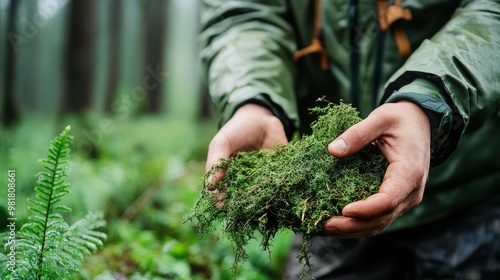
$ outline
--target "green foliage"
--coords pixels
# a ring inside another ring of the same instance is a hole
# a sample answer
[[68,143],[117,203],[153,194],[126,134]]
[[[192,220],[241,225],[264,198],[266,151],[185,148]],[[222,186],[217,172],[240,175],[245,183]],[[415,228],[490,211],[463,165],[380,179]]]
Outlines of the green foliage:
[[[277,145],[271,150],[241,152],[229,160],[223,159],[204,176],[205,186],[189,220],[195,218],[202,233],[211,233],[216,220],[223,222],[225,235],[233,242],[236,252],[233,269],[237,270],[239,263],[248,257],[244,247],[255,237],[255,231],[262,235],[260,244],[264,250],[268,250],[272,239],[279,231],[290,230],[303,235],[303,245],[298,257],[308,265],[308,254],[307,239],[322,233],[324,221],[333,216],[340,215],[343,207],[350,202],[361,200],[378,191],[387,163],[375,145],[370,145],[355,155],[345,158],[337,158],[330,155],[327,150],[328,144],[348,128],[361,120],[355,109],[348,105],[342,103],[338,105],[329,104],[324,108],[313,108],[313,112],[319,115],[318,120],[312,124],[312,135],[306,136],[287,145]],[[209,182],[211,176],[221,169],[227,170],[223,180],[215,184]],[[208,186],[216,191],[207,191]]]
[[[16,235],[15,239],[5,245],[5,250],[9,251],[11,247],[15,247],[16,258],[14,270],[5,265],[0,268],[0,275],[2,279],[72,279],[74,273],[78,271],[85,255],[89,255],[102,246],[106,235],[95,230],[105,224],[101,214],[91,213],[70,227],[60,213],[71,212],[70,208],[61,204],[61,200],[69,191],[69,185],[64,182],[67,175],[67,169],[65,165],[70,151],[69,147],[73,138],[69,133],[69,125],[51,144],[48,155],[40,161],[44,170],[38,174],[38,180],[35,188],[36,198],[28,200],[28,207],[31,213],[28,223],[24,224]],[[9,257],[5,253],[1,253],[0,258],[5,260]]]
[[[87,256],[78,273],[74,274],[72,279],[78,280],[131,279],[209,279],[226,280],[233,279],[230,268],[236,255],[229,240],[216,238],[222,234],[219,229],[201,239],[194,223],[182,224],[183,216],[190,211],[198,198],[200,179],[204,172],[207,145],[217,129],[215,122],[196,122],[191,120],[148,116],[136,117],[123,120],[110,118],[114,130],[104,131],[96,143],[97,157],[90,157],[82,147],[93,139],[91,134],[99,131],[99,122],[106,116],[97,116],[78,121],[77,117],[57,121],[38,116],[25,117],[19,125],[8,130],[0,130],[6,141],[0,141],[0,154],[5,155],[0,162],[0,169],[18,169],[16,193],[18,206],[22,206],[22,198],[31,197],[36,178],[31,175],[38,173],[37,159],[44,156],[47,142],[57,131],[60,123],[72,123],[71,134],[76,137],[71,147],[71,158],[67,159],[68,175],[64,180],[71,185],[71,192],[62,198],[61,203],[72,208],[72,213],[61,213],[70,226],[89,212],[103,212],[106,220],[110,221],[105,228],[107,238],[105,246],[91,256]],[[291,239],[291,232],[280,232],[273,240],[271,260],[268,254],[260,249],[258,241],[251,239],[247,251],[249,258],[238,271],[236,279],[280,279],[283,271],[283,264],[288,252]],[[22,225],[28,222],[28,214],[16,208],[17,224]],[[0,192],[0,213],[6,213],[7,192]],[[6,172],[0,172],[0,181],[6,181]],[[87,126],[81,125],[85,121],[89,122]],[[6,221],[6,214],[0,223]],[[8,240],[1,240],[2,246]]]
[[[230,271],[235,253],[228,240],[217,240],[218,232],[214,232],[201,239],[193,224],[182,224],[182,218],[190,209],[196,201],[199,190],[199,179],[204,169],[204,162],[179,162],[174,164],[175,160],[170,160],[169,169],[173,174],[169,176],[179,176],[174,180],[168,180],[147,205],[142,208],[132,220],[109,218],[112,222],[108,223],[108,240],[105,247],[96,254],[86,260],[83,273],[79,279],[114,279],[118,278],[135,279],[206,279],[228,280],[233,278]],[[260,250],[257,243],[249,251],[249,261],[238,272],[239,279],[277,279],[281,276],[284,258],[287,254],[291,236],[286,233],[275,239],[272,259]]]
[[[15,169],[21,171],[16,178],[16,198],[23,198],[32,196],[33,191],[33,187],[36,183],[36,175],[40,170],[39,159],[44,157],[47,147],[47,139],[51,139],[56,133],[60,132],[53,128],[47,120],[38,116],[31,118],[25,119],[17,126],[7,129],[0,128],[0,153],[1,157],[0,164],[0,170]],[[0,228],[5,228],[7,208],[7,192],[3,190],[0,194],[0,215],[2,218],[0,221]],[[27,219],[30,214],[28,207],[16,207],[16,216],[18,224],[23,224]],[[7,172],[0,172],[0,182],[7,182]]]

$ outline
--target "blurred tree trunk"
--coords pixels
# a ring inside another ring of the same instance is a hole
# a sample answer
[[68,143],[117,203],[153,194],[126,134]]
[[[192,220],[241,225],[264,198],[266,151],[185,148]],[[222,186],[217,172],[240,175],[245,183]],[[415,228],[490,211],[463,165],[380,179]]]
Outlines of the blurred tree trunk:
[[78,113],[90,109],[92,103],[94,59],[94,35],[95,0],[72,0],[70,4],[70,9],[68,23],[68,38],[65,70],[65,80],[62,109],[63,113]]
[[[24,47],[22,58],[19,59],[19,64],[20,72],[23,73],[22,79],[31,82],[18,84],[18,89],[20,93],[19,99],[21,104],[21,115],[26,110],[29,112],[34,112],[40,110],[38,102],[39,86],[38,67],[37,67],[39,59],[39,36],[37,36],[40,32],[37,26],[34,28],[34,36],[29,39],[29,44]],[[25,3],[27,10],[26,15],[35,15],[38,11],[38,6],[37,1],[30,1]]]
[[167,19],[167,13],[168,1],[162,0],[149,0],[143,2],[143,17],[146,23],[144,27],[145,29],[145,48],[145,61],[143,81],[143,86],[147,92],[148,98],[148,108],[150,112],[156,113],[160,113],[162,109],[162,83],[165,77],[162,76],[161,69],[165,69],[163,62],[164,56],[165,34]]
[[109,77],[108,77],[104,107],[106,112],[111,112],[113,103],[117,97],[118,79],[119,75],[118,70],[119,72],[120,44],[121,40],[122,24],[122,16],[123,12],[122,5],[122,0],[111,0],[111,10],[109,30],[110,37],[109,54]]
[[[2,125],[6,127],[13,126],[19,118],[19,110],[14,99],[14,90],[16,63],[17,53],[13,42],[6,40],[7,48],[6,47],[5,78],[5,85],[3,98],[2,119]],[[9,6],[7,28],[7,36],[16,35],[16,30],[15,25],[17,17],[18,6],[19,2],[17,1],[11,1]]]
[[198,119],[201,120],[207,120],[211,118],[212,116],[212,101],[208,92],[208,88],[207,87],[203,87],[200,91],[199,97],[200,101],[199,100]]

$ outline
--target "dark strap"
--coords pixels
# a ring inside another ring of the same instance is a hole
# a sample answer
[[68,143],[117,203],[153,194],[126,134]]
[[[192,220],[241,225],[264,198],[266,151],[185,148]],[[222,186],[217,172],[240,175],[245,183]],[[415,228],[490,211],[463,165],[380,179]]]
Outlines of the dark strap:
[[412,15],[410,9],[403,9],[402,4],[402,0],[395,0],[394,5],[389,6],[388,0],[378,0],[377,5],[379,17],[379,24],[382,31],[386,31],[390,27],[392,26],[393,32],[398,50],[399,54],[404,57],[410,56],[411,52],[411,46],[407,35],[401,24],[395,22],[401,20],[409,21],[412,20]]
[[310,45],[304,48],[299,50],[294,53],[294,60],[297,61],[302,57],[314,53],[319,53],[321,56],[321,67],[323,71],[328,70],[329,63],[328,62],[328,54],[321,41],[322,31],[321,5],[321,0],[316,0],[315,3],[314,26],[314,31],[312,39]]

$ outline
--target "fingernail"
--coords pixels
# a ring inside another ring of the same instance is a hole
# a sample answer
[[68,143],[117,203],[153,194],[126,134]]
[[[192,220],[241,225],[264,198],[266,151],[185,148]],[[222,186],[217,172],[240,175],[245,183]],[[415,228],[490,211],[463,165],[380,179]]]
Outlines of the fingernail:
[[338,139],[331,143],[329,146],[330,151],[331,151],[336,154],[340,155],[344,154],[347,149],[347,146],[344,140],[342,139]]

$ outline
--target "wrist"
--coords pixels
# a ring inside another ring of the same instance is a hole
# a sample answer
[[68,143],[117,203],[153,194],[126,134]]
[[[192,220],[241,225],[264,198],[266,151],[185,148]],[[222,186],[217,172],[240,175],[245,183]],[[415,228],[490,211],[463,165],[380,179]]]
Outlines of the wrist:
[[252,103],[248,103],[239,107],[235,112],[233,116],[233,117],[238,115],[245,114],[254,114],[260,116],[270,116],[274,117],[274,115],[271,110],[270,110],[264,106]]
[[401,87],[385,100],[384,103],[396,103],[402,101],[409,101],[420,107],[425,113],[429,122],[431,134],[431,150],[432,156],[431,165],[436,166],[443,162],[451,153],[456,145],[451,144],[452,140],[450,138],[452,118],[452,110],[441,95],[440,89],[430,82],[422,79],[417,79],[412,82]]
[[429,117],[424,109],[414,102],[409,100],[401,100],[394,103],[398,104],[405,107],[402,109],[405,114],[412,116],[412,118],[415,118],[427,128],[428,128],[429,133],[430,135],[431,129],[431,123]]
[[280,106],[275,103],[265,94],[262,94],[250,99],[249,99],[242,103],[237,106],[235,111],[244,106],[250,104],[257,105],[270,111],[265,113],[266,115],[270,112],[272,116],[276,117],[280,121],[283,128],[285,132],[286,138],[290,141],[295,133],[296,127],[293,122],[283,110]]

